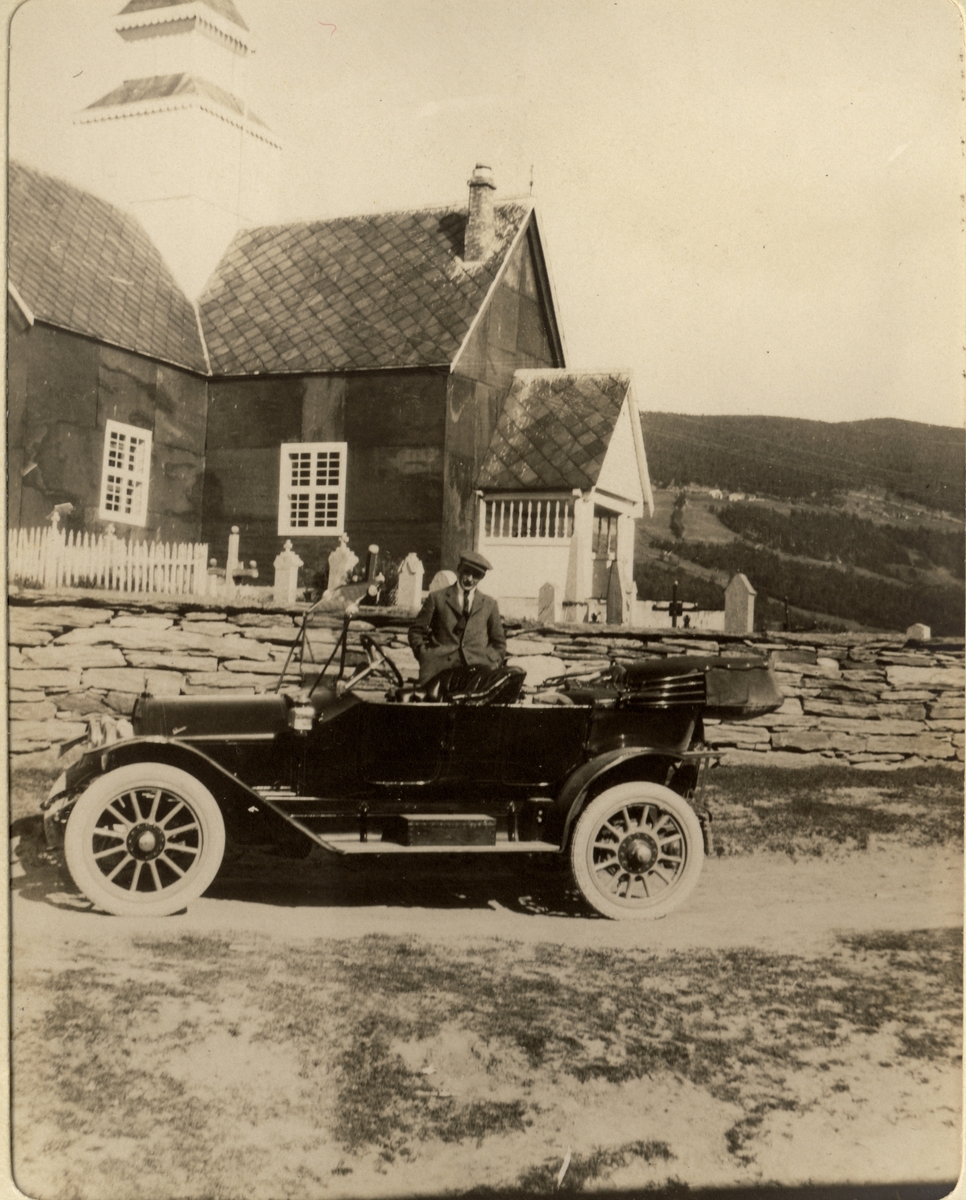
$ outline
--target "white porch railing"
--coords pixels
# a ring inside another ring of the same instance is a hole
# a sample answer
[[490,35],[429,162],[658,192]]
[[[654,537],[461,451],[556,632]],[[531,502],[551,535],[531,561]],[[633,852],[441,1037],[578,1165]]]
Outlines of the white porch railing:
[[555,541],[572,537],[574,524],[573,501],[569,499],[527,497],[523,498],[485,500],[484,506],[483,536],[486,541],[495,541],[525,539]]
[[54,526],[10,530],[8,536],[8,582],[43,589],[82,587],[131,593],[152,593],[203,596],[209,591],[208,545],[199,543],[161,543],[118,538],[110,526],[104,535],[63,531]]

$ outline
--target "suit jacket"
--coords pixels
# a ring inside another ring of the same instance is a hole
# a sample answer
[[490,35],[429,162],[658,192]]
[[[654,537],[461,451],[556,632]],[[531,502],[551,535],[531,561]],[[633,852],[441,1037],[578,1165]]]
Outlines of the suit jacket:
[[505,656],[506,641],[497,601],[476,589],[468,619],[464,619],[462,608],[462,591],[457,583],[429,594],[408,633],[409,642],[420,665],[419,683],[425,682],[448,667],[459,665],[473,665],[500,666]]

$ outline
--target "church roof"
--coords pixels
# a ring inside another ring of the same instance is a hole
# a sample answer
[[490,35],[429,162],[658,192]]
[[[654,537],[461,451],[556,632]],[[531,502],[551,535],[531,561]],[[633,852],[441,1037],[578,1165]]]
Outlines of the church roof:
[[[149,11],[180,6],[195,2],[195,0],[130,0],[119,15]],[[248,27],[239,13],[232,0],[199,0],[213,11],[247,31]]]
[[517,370],[478,477],[477,488],[492,490],[559,490],[586,489],[596,485],[611,438],[631,383],[629,374],[575,372],[555,369]]
[[186,95],[194,95],[209,99],[223,107],[260,125],[265,125],[253,112],[247,111],[241,100],[213,83],[195,76],[179,73],[124,81],[121,85],[88,106],[88,110],[106,107],[140,103]]
[[65,181],[11,161],[9,179],[9,280],[38,320],[206,374],[225,375],[348,371],[452,364],[479,313],[516,238],[521,235],[532,211],[529,205],[512,203],[495,205],[496,244],[486,261],[466,267],[462,260],[466,209],[439,208],[249,229],[237,234],[195,307],[181,291],[138,219]]
[[518,203],[495,206],[497,247],[484,263],[467,268],[461,260],[467,212],[450,208],[392,213],[245,230],[237,235],[198,302],[214,374],[356,370],[452,363],[514,240],[532,210]]
[[36,319],[152,357],[204,372],[206,367],[195,310],[175,282],[157,249],[136,219],[71,184],[15,162],[10,162],[8,180],[8,276]]

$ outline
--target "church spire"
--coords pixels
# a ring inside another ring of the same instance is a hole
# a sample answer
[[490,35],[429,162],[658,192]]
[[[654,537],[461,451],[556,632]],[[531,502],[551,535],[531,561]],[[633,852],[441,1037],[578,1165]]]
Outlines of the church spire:
[[115,30],[124,43],[118,76],[125,80],[76,116],[86,185],[115,203],[129,208],[139,217],[188,296],[196,296],[238,228],[276,220],[280,142],[250,108],[248,100],[247,62],[255,51],[251,35],[233,0],[130,0],[115,20]]

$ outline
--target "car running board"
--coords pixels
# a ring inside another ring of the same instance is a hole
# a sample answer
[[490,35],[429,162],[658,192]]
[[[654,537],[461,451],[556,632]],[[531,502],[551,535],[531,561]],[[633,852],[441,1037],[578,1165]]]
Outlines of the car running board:
[[[261,799],[293,826],[323,849],[342,855],[457,853],[544,854],[561,852],[558,845],[540,840],[511,840],[506,832],[498,831],[494,817],[483,814],[390,814],[381,819],[382,833],[370,839],[365,811],[360,811],[360,830],[356,833],[318,832],[307,823],[318,815],[318,803],[285,790],[256,789]],[[293,805],[304,805],[301,812],[292,810]]]

